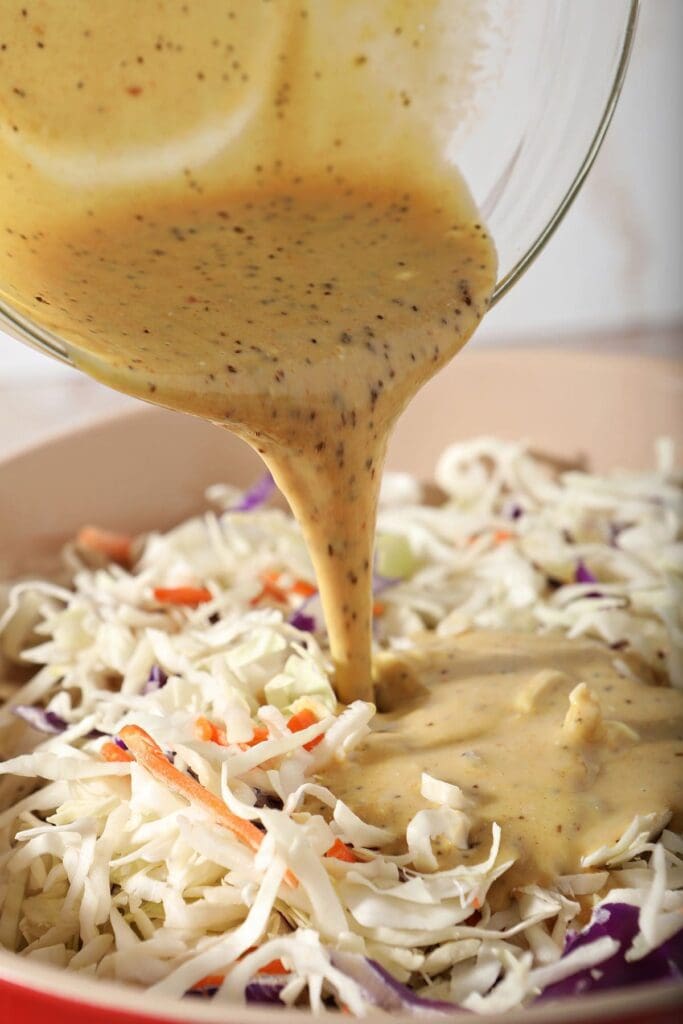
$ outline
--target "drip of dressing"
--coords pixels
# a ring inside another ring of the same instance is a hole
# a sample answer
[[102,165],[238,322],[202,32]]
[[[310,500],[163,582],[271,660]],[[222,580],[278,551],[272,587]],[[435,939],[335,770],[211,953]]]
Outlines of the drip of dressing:
[[[8,163],[1,188],[4,259],[0,256],[0,282],[14,308],[64,340],[75,365],[119,390],[220,423],[239,434],[262,455],[301,525],[319,582],[340,699],[371,698],[372,555],[377,496],[388,433],[400,412],[422,384],[461,348],[483,315],[496,278],[495,251],[464,184],[425,126],[424,94],[412,99],[412,83],[444,46],[437,38],[439,4],[418,5],[431,17],[428,33],[411,4],[395,3],[371,18],[354,3],[355,22],[343,5],[236,4],[230,18],[224,4],[173,5],[120,41],[117,27],[78,2],[56,16],[48,4],[32,7],[33,23],[17,10],[6,65],[19,83],[11,94],[17,130],[7,146]],[[178,122],[205,117],[204,133],[194,132],[198,150],[222,104],[223,153],[199,171],[189,167],[147,188],[144,153],[157,153],[160,172],[182,151],[182,130],[167,120],[171,101],[178,102]],[[40,226],[21,203],[28,179],[36,209],[46,208],[58,185],[74,183],[73,209],[58,205]],[[114,99],[102,94],[93,72],[97,52],[120,87]],[[389,85],[373,67],[388,45],[398,48],[392,67],[401,80]],[[97,184],[81,194],[79,155]],[[47,64],[58,79],[49,93],[38,73]],[[54,63],[70,39],[75,51],[64,69]],[[44,117],[55,138],[36,131],[36,117]],[[351,39],[336,47],[334,34],[346,25]],[[443,82],[432,99],[435,112],[444,92]],[[138,188],[125,187],[137,167]]]

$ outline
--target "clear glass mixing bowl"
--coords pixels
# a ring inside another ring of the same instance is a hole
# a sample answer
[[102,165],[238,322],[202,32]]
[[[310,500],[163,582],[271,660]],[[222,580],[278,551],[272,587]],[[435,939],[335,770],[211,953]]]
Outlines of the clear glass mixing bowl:
[[[525,271],[546,244],[574,199],[594,160],[611,119],[627,68],[636,22],[639,0],[480,0],[486,27],[486,46],[477,59],[469,116],[462,119],[449,144],[493,236],[499,255],[500,276],[492,300],[495,304]],[[13,305],[0,279],[0,329],[68,363],[67,348],[61,339],[20,313]]]

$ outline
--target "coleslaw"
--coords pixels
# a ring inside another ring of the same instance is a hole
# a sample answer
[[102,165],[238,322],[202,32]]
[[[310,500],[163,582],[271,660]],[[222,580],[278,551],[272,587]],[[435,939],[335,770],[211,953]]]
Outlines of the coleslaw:
[[[335,1006],[362,1017],[371,1007],[439,1016],[460,1007],[483,1014],[639,980],[682,977],[683,842],[660,813],[638,817],[619,841],[584,858],[581,873],[557,878],[553,886],[525,885],[504,910],[491,909],[489,888],[511,865],[499,856],[500,830],[495,824],[481,859],[440,872],[430,860],[432,837],[452,830],[466,841],[469,822],[456,787],[425,775],[421,781],[425,807],[409,825],[405,855],[383,854],[383,830],[361,819],[319,781],[326,764],[348,755],[368,734],[376,709],[364,701],[340,708],[333,690],[322,615],[307,551],[293,518],[267,504],[273,485],[264,479],[246,494],[224,484],[209,490],[209,510],[169,531],[133,541],[88,529],[64,551],[72,584],[25,580],[10,588],[0,626],[3,706],[0,710],[0,944],[23,957],[174,996],[309,1005],[316,1013]],[[629,678],[641,671],[683,687],[683,592],[682,497],[670,443],[659,442],[656,469],[649,474],[558,472],[522,445],[482,439],[448,448],[435,471],[441,502],[429,505],[417,480],[391,473],[384,480],[378,525],[374,618],[376,647],[406,649],[424,629],[445,637],[473,629],[548,631],[594,639],[612,649],[615,668]],[[36,670],[18,684],[16,664]]]

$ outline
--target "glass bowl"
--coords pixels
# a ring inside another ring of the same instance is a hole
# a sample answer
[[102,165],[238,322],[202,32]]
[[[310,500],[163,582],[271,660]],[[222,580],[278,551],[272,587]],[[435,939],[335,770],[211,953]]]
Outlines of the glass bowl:
[[[462,171],[494,239],[499,254],[499,279],[491,300],[494,305],[520,277],[544,247],[572,203],[595,158],[614,111],[628,63],[637,19],[638,0],[603,0],[599,3],[553,0],[479,0],[475,15],[481,19],[483,44],[467,74],[468,103],[465,115],[458,118],[446,141],[447,150]],[[70,362],[66,342],[21,312],[3,284],[2,263],[0,259],[0,329],[64,362]],[[74,199],[73,185],[55,193],[54,203],[67,209]],[[12,203],[12,182],[0,194],[0,203]],[[0,131],[0,157],[3,144]]]

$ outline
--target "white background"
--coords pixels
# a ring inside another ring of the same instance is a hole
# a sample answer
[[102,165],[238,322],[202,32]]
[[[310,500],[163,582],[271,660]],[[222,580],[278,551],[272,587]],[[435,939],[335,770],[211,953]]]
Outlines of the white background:
[[[611,331],[625,338],[663,328],[670,329],[668,346],[682,347],[679,329],[683,321],[683,275],[681,265],[681,240],[683,236],[683,0],[642,0],[641,16],[632,62],[611,130],[587,182],[570,213],[538,261],[487,319],[477,336],[475,345],[543,341],[570,344],[579,332]],[[0,334],[0,385],[65,379],[74,373]]]

